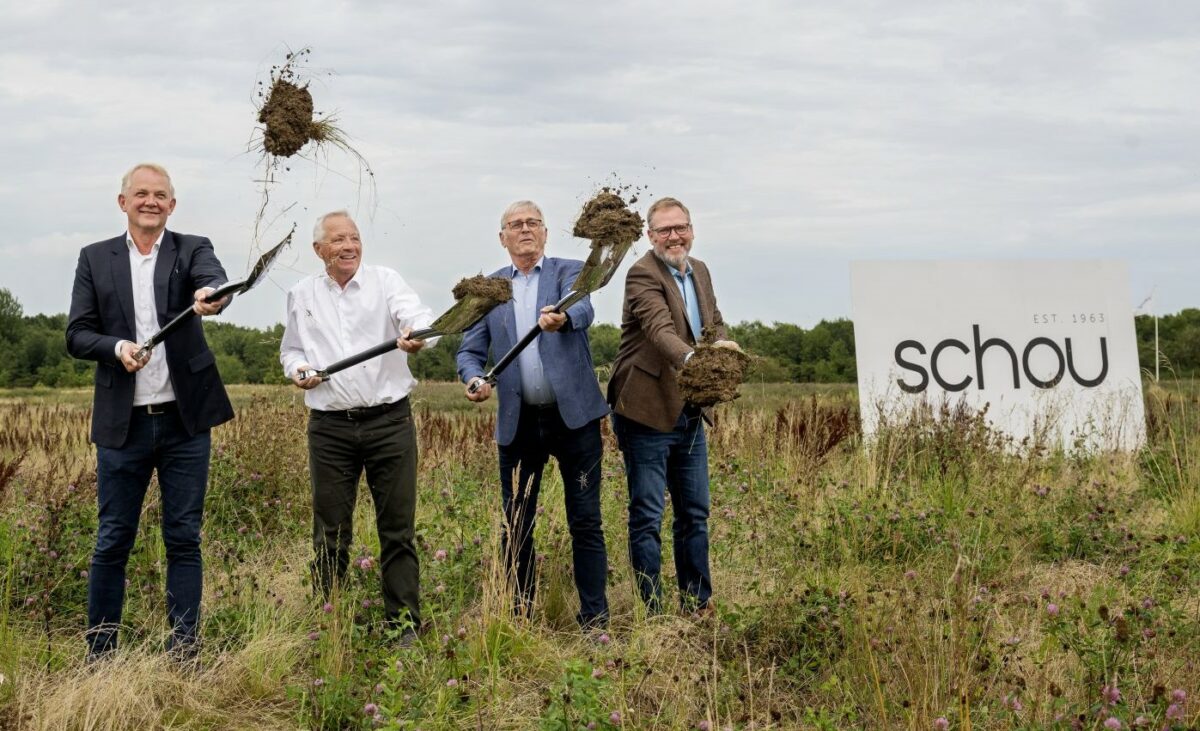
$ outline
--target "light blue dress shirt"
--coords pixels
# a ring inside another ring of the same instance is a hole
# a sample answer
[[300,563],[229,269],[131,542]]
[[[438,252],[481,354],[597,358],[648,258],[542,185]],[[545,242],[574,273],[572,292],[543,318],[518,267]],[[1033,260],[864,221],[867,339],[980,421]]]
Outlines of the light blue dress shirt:
[[687,261],[686,273],[682,273],[672,266],[671,272],[683,298],[689,325],[693,335],[695,342],[699,343],[701,339],[702,325],[700,312],[693,277],[692,265]]
[[[517,332],[514,337],[519,338],[536,326],[539,315],[538,300],[538,286],[544,258],[542,256],[528,275],[522,273],[516,266],[512,267],[512,285],[513,303]],[[532,405],[544,405],[556,402],[556,396],[550,383],[545,375],[539,349],[540,335],[518,355],[517,361],[519,369],[523,402]]]

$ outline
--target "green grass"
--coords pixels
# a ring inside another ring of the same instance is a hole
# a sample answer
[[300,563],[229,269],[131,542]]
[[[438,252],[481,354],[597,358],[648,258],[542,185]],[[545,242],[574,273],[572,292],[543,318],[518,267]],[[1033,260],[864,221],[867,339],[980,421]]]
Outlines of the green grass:
[[[238,418],[216,430],[205,529],[206,580],[203,670],[184,674],[163,660],[162,556],[155,497],[149,498],[131,569],[123,654],[100,673],[81,664],[87,563],[95,530],[94,459],[85,439],[90,392],[2,392],[0,400],[0,461],[25,457],[0,494],[0,586],[7,588],[0,620],[0,728],[372,728],[406,728],[618,728],[657,729],[932,728],[939,717],[955,729],[1068,728],[1082,713],[1085,728],[1100,728],[1110,714],[1128,728],[1140,715],[1156,728],[1197,724],[1200,685],[1200,487],[1198,391],[1193,383],[1173,383],[1147,394],[1151,441],[1140,454],[1016,456],[970,418],[948,422],[920,420],[890,429],[869,453],[861,449],[853,387],[746,384],[738,401],[718,408],[718,427],[710,431],[711,557],[719,614],[701,621],[679,613],[647,618],[636,598],[626,548],[624,477],[619,454],[607,430],[602,509],[612,570],[608,589],[613,615],[606,642],[572,626],[575,602],[561,480],[552,469],[546,479],[536,541],[542,556],[538,609],[531,620],[513,619],[498,554],[499,499],[492,432],[495,404],[471,405],[458,384],[422,384],[414,394],[421,450],[417,527],[427,631],[414,649],[398,649],[379,629],[378,570],[352,570],[331,614],[323,612],[306,584],[310,517],[302,393],[290,387],[232,387]],[[366,490],[356,513],[355,555],[378,555]],[[664,520],[664,579],[673,585],[669,514]],[[1107,706],[1100,693],[1106,684],[1121,689],[1121,701]],[[1190,696],[1169,713],[1172,692],[1178,688]]]

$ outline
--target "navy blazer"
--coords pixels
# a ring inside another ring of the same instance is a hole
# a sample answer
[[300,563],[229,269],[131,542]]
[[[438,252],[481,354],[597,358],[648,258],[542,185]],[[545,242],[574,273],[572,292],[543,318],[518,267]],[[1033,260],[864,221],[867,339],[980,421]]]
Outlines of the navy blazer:
[[[568,322],[557,332],[540,334],[538,344],[545,375],[555,393],[559,412],[567,427],[575,429],[610,413],[600,389],[594,370],[587,330],[595,316],[588,296],[567,310]],[[464,383],[484,374],[490,346],[496,360],[508,352],[526,332],[517,332],[514,303],[510,301],[492,309],[484,318],[466,331],[457,354],[458,375]],[[516,434],[522,400],[519,361],[515,361],[497,376],[496,394],[499,399],[499,410],[496,427],[496,440],[499,445],[510,445]],[[539,277],[537,308],[552,305],[568,294],[583,265],[579,260],[545,257]],[[507,266],[489,276],[504,278],[510,276],[513,267]]]
[[[117,237],[85,246],[80,253],[74,283],[66,333],[67,348],[72,357],[97,361],[91,439],[99,447],[121,448],[126,440],[132,411],[135,374],[127,372],[114,351],[118,340],[137,342],[131,270],[125,233]],[[184,426],[191,435],[232,419],[234,414],[216,366],[215,358],[204,337],[200,316],[194,317],[165,340],[169,377]],[[223,284],[228,280],[208,238],[166,231],[163,236],[155,266],[154,287],[158,322],[161,327],[193,303],[196,289]],[[151,357],[163,357],[163,351],[157,348]]]

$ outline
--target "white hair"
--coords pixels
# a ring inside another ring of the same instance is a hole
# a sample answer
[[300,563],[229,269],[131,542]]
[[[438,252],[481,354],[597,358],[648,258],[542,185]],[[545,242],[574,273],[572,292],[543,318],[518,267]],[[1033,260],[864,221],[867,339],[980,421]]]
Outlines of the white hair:
[[508,218],[515,212],[524,208],[531,208],[537,212],[538,216],[542,218],[543,224],[545,223],[545,217],[542,211],[538,205],[532,201],[526,200],[521,200],[513,203],[508,206],[503,213],[500,219],[500,228],[504,228]]
[[313,242],[318,243],[324,239],[326,234],[325,223],[329,218],[340,217],[344,217],[352,222],[354,221],[347,209],[341,209],[324,214],[317,219],[313,229]]
[[171,197],[175,198],[175,190],[168,171],[162,166],[158,164],[149,162],[143,162],[136,165],[129,169],[122,178],[120,191],[123,195],[128,194],[131,186],[133,176],[137,171],[145,169],[152,171],[166,178]]

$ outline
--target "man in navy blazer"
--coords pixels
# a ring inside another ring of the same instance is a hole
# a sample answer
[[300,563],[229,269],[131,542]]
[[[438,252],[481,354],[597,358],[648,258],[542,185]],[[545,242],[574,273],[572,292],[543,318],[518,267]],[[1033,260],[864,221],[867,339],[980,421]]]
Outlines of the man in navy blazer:
[[144,496],[153,471],[157,471],[161,489],[162,531],[167,557],[167,610],[173,629],[168,648],[183,659],[196,653],[202,581],[200,530],[209,463],[210,428],[233,418],[233,411],[197,317],[141,358],[138,345],[189,306],[201,315],[216,314],[224,303],[205,303],[201,299],[228,279],[207,238],[167,232],[165,223],[177,204],[168,171],[147,162],[134,167],[124,177],[117,203],[128,219],[128,230],[122,235],[84,247],[79,255],[66,333],[67,349],[73,357],[97,361],[91,438],[97,447],[98,534],[89,573],[87,641],[90,659],[115,650],[124,597],[126,563],[136,535]]
[[542,472],[550,455],[557,459],[563,480],[567,520],[572,539],[574,577],[580,600],[579,623],[586,628],[605,626],[609,615],[606,595],[607,561],[600,508],[602,446],[600,421],[610,412],[595,377],[587,332],[595,314],[587,297],[562,313],[552,313],[553,304],[568,294],[583,262],[544,256],[547,231],[542,210],[532,201],[517,201],[502,214],[499,238],[513,263],[490,275],[512,279],[513,300],[491,310],[488,315],[465,332],[457,357],[458,375],[468,385],[467,398],[478,403],[490,397],[493,388],[485,383],[471,394],[470,384],[482,378],[490,349],[496,359],[506,353],[535,325],[543,331],[498,378],[499,411],[496,428],[504,518],[503,551],[516,596],[515,612],[526,615],[532,610],[536,571],[533,537]]

